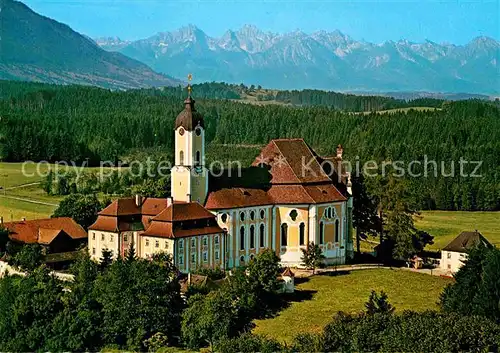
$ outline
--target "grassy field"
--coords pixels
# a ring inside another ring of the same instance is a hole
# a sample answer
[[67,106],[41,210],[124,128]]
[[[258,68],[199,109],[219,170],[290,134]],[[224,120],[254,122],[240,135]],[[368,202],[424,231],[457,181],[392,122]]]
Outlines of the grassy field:
[[257,320],[254,332],[272,337],[281,341],[289,342],[295,335],[301,332],[320,332],[336,312],[341,311],[353,313],[362,311],[372,289],[373,290],[386,292],[391,303],[395,306],[397,311],[408,309],[419,311],[430,309],[437,309],[437,302],[442,289],[453,280],[404,270],[375,269],[371,270],[359,270],[334,276],[322,275],[313,276],[307,281],[296,285],[296,297],[303,300],[292,301],[289,307],[280,312],[277,317],[264,320]]
[[[42,190],[39,184],[49,169],[55,170],[55,164],[13,163],[8,163],[0,162],[0,214],[5,221],[18,220],[24,217],[28,219],[43,218],[51,216],[63,196],[49,196]],[[61,170],[68,170],[61,166],[57,167]]]
[[487,238],[491,243],[500,247],[500,212],[478,212],[456,211],[423,211],[420,218],[415,219],[417,228],[424,230],[428,232],[435,237],[433,245],[428,246],[428,249],[434,250],[438,250],[444,247],[460,233],[463,231],[472,231],[477,230]]
[[0,216],[2,216],[5,222],[20,220],[21,218],[32,219],[43,218],[50,217],[53,213],[56,207],[56,206],[43,205],[17,200],[7,198],[0,196]]
[[[376,112],[381,114],[385,113],[391,113],[406,112],[410,110],[423,111],[428,111],[441,110],[441,108],[427,107],[409,107],[405,108],[396,108],[394,109],[380,110]],[[371,112],[367,111],[369,112],[358,112],[355,114],[370,114]]]
[[[418,229],[426,231],[434,236],[434,244],[426,246],[426,250],[439,250],[444,247],[463,231],[473,231],[477,229],[483,235],[493,244],[500,248],[500,212],[480,212],[458,211],[422,211],[420,216],[415,218],[415,224]],[[370,241],[361,241],[361,252],[372,252],[378,243],[378,238],[371,238]]]

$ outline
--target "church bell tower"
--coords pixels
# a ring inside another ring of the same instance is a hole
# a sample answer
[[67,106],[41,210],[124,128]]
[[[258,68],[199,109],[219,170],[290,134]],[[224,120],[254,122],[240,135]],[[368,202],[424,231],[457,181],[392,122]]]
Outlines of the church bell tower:
[[[177,116],[175,123],[175,161],[174,166],[171,171],[171,191],[174,201],[183,201],[187,202],[196,201],[203,205],[207,196],[208,188],[208,171],[205,165],[205,134],[203,117],[195,110],[195,101],[191,96],[191,86],[189,82],[188,87],[188,96],[184,102],[185,106],[184,110]],[[187,80],[191,81],[191,75],[189,75]]]

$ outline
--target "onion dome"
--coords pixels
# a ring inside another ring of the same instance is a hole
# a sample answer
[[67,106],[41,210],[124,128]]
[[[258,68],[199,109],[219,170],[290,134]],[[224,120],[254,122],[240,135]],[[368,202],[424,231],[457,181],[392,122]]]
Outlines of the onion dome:
[[190,91],[190,87],[188,87],[189,94],[184,102],[185,106],[184,110],[177,116],[175,123],[175,129],[176,129],[182,126],[186,131],[193,131],[198,126],[204,128],[204,120],[201,114],[195,110],[195,100],[191,96]]

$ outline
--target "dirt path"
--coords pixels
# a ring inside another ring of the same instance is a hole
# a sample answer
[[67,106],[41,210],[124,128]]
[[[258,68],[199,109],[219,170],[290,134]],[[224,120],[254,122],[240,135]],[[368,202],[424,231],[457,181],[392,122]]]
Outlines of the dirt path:
[[53,206],[57,207],[58,205],[58,204],[40,201],[23,198],[19,197],[11,196],[0,194],[0,197],[26,202],[36,204],[51,206]]
[[32,183],[24,184],[8,187],[3,190],[9,191],[7,190],[10,190],[20,188],[36,185],[42,184],[39,182],[34,182]]

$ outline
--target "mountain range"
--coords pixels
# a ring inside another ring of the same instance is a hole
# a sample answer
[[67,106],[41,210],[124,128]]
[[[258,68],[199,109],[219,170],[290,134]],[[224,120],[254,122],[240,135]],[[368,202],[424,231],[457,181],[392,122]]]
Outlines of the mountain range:
[[145,64],[130,58],[120,53],[104,51],[91,39],[74,31],[68,26],[36,13],[20,2],[11,0],[0,0],[0,79],[37,81],[64,84],[83,84],[118,89],[173,85],[179,84],[180,81],[155,72]]
[[310,88],[362,92],[399,91],[461,92],[496,94],[500,91],[500,42],[488,37],[477,37],[465,45],[441,44],[427,40],[423,43],[415,43],[405,40],[384,42],[379,44],[356,40],[339,31],[328,32],[320,31],[310,34],[299,31],[281,34],[262,31],[255,26],[247,25],[236,31],[229,30],[220,38],[211,37],[195,26],[190,25],[171,32],[162,32],[145,39],[134,41],[123,41],[116,37],[94,39],[99,46],[111,52],[119,52],[144,63],[157,71],[181,78],[192,72],[196,82],[211,81],[252,84],[279,89],[299,89]]

